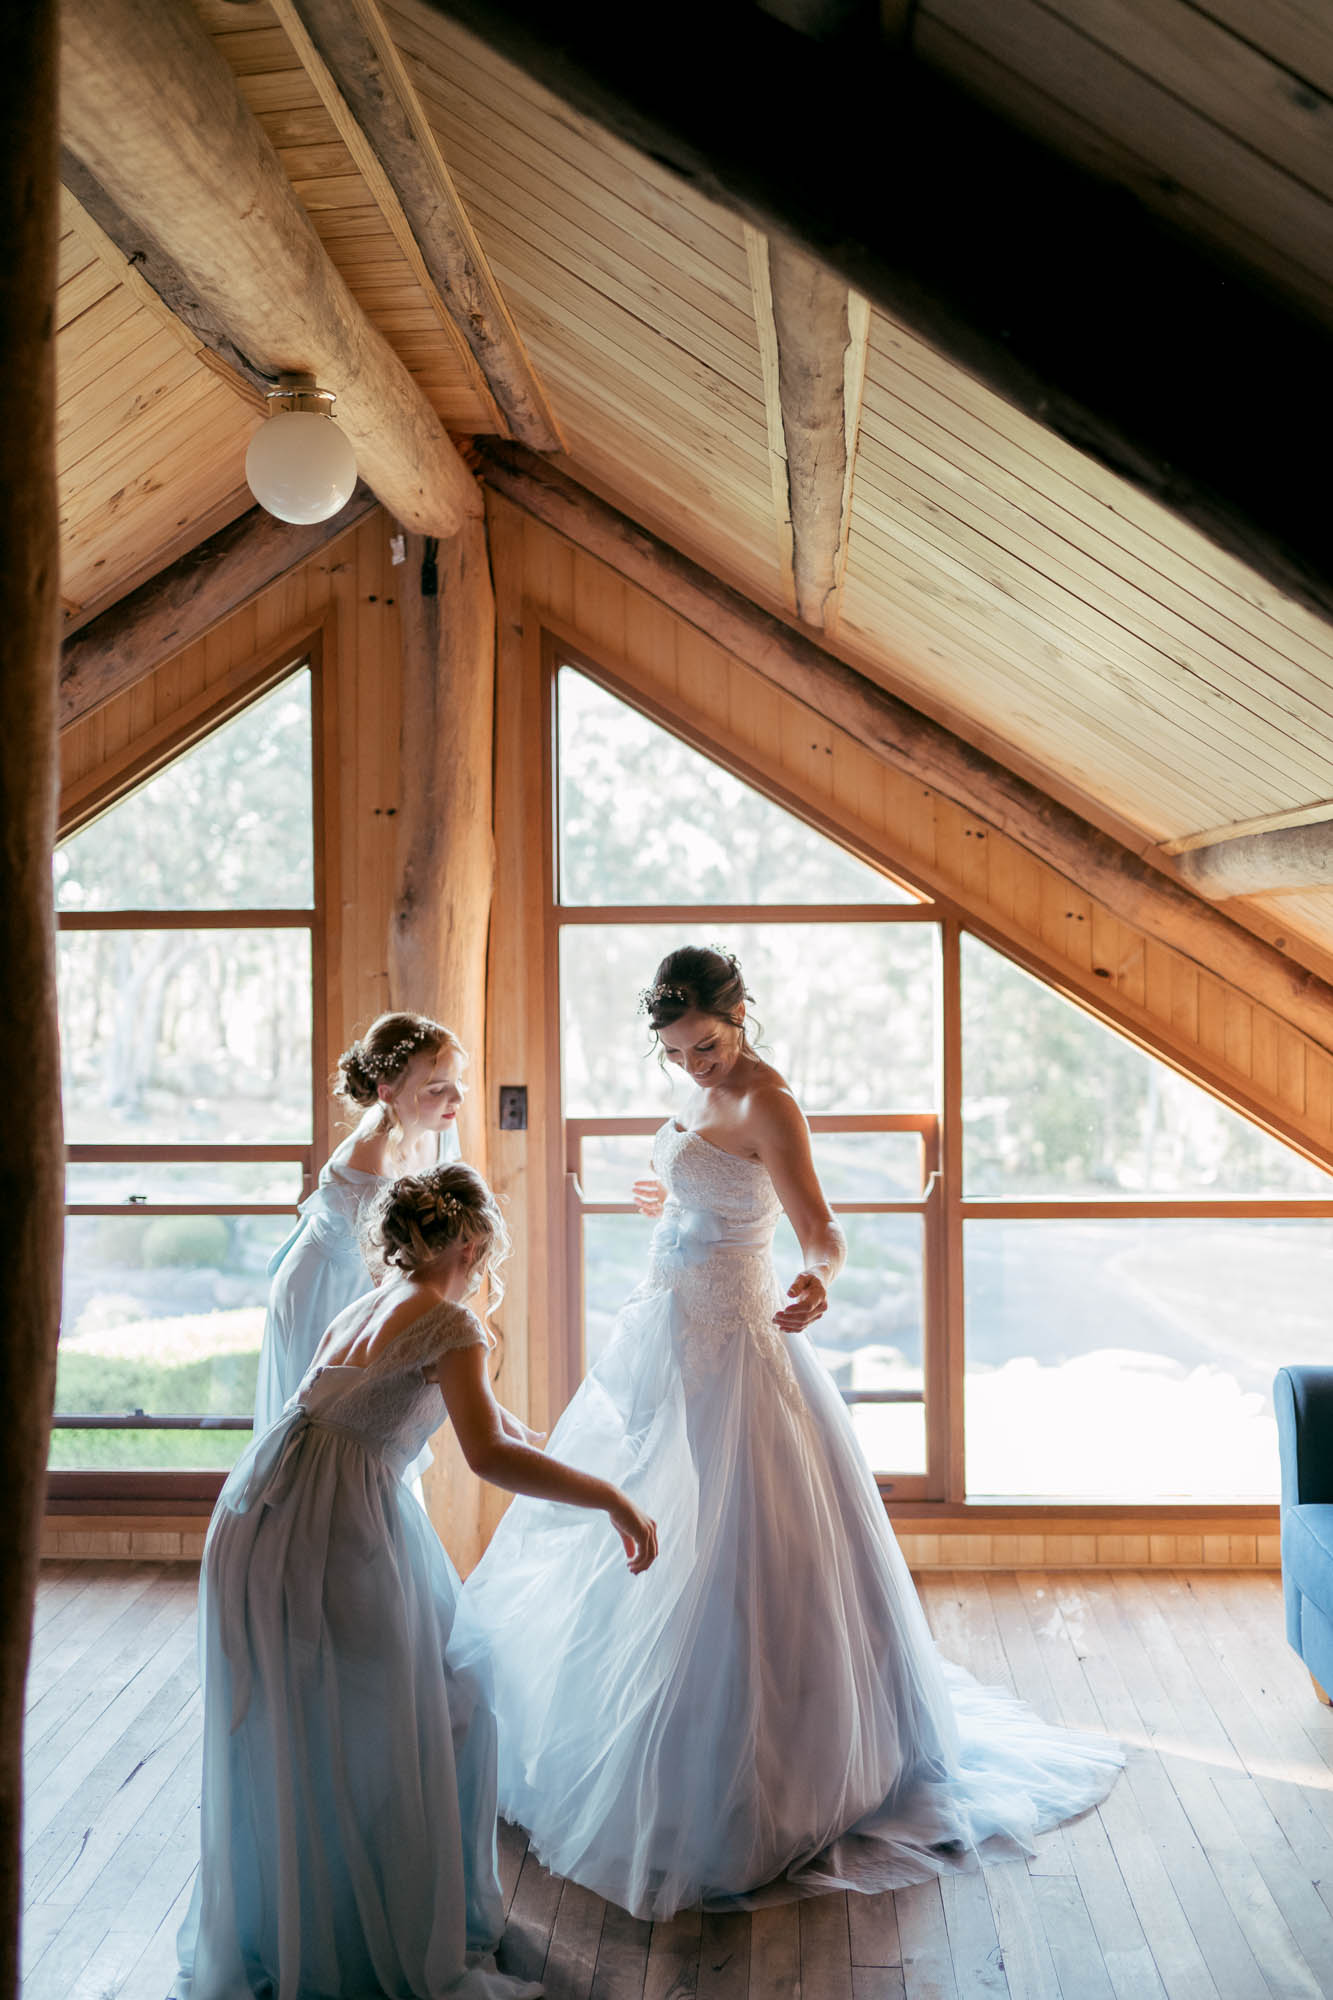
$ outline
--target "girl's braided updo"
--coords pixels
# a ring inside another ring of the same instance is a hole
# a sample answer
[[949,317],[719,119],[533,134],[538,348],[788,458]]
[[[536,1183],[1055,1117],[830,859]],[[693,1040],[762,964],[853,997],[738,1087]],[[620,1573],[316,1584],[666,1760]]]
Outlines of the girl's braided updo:
[[504,1289],[500,1267],[511,1249],[509,1235],[495,1196],[476,1170],[457,1161],[419,1174],[403,1176],[385,1187],[368,1206],[363,1226],[371,1261],[411,1274],[455,1244],[483,1245],[475,1267],[475,1287],[484,1276],[488,1281],[487,1318],[498,1308]]

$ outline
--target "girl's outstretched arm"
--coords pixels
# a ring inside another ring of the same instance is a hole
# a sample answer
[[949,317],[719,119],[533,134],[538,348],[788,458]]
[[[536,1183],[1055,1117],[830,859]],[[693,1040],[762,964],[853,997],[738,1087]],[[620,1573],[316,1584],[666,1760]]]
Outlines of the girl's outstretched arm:
[[477,1476],[508,1491],[606,1512],[625,1546],[631,1571],[637,1575],[649,1567],[657,1555],[657,1527],[615,1485],[563,1463],[506,1434],[502,1412],[493,1395],[487,1369],[487,1348],[480,1343],[446,1352],[427,1374],[438,1382],[464,1457]]

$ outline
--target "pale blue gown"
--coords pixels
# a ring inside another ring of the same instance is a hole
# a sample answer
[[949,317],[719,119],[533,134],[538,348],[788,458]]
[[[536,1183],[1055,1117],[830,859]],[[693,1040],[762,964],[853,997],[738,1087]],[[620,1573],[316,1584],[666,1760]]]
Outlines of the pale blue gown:
[[[450,1649],[460,1579],[402,1478],[405,1467],[446,1415],[440,1390],[422,1371],[449,1350],[486,1341],[482,1326],[463,1306],[431,1307],[364,1366],[314,1367],[283,1416],[251,1445],[226,1481],[208,1532],[200,1589],[200,1645],[205,1697],[200,1873],[179,1939],[178,2000],[527,2000],[542,1989],[501,1975],[486,1958],[504,1926],[496,1862],[496,1737],[488,1663],[481,1655],[457,1666]],[[375,1330],[400,1301],[400,1285],[392,1282],[341,1317],[339,1331]]]
[[653,1237],[648,1276],[624,1308],[613,1339],[553,1431],[550,1454],[616,1482],[658,1522],[660,1557],[642,1577],[632,1576],[604,1522],[528,1498],[515,1500],[463,1592],[453,1646],[459,1663],[492,1661],[500,1738],[499,1801],[548,1867],[648,1919],[703,1901],[717,1907],[849,1888],[868,1892],[907,1884],[996,1853],[1031,1852],[1036,1834],[1102,1799],[1124,1758],[1115,1743],[1046,1725],[1029,1708],[941,1660],[840,1396],[804,1333],[784,1336],[771,1322],[782,1298],[770,1251],[779,1202],[766,1170],[668,1122],[655,1139],[655,1166],[671,1196]]
[[[371,1289],[374,1280],[364,1260],[358,1228],[367,1205],[388,1182],[388,1178],[353,1168],[346,1163],[356,1145],[378,1125],[378,1110],[370,1106],[354,1132],[337,1147],[321,1171],[317,1187],[299,1207],[300,1221],[269,1262],[270,1292],[256,1381],[254,1430],[257,1437],[275,1421],[302,1380],[329,1325],[348,1305]],[[456,1127],[441,1135],[439,1164],[457,1159],[459,1150]],[[427,1448],[411,1471],[418,1479],[433,1456]]]

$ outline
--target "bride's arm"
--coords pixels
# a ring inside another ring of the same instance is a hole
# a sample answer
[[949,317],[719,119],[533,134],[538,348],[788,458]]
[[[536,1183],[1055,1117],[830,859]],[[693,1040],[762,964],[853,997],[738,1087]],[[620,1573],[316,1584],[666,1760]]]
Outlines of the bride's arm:
[[800,1243],[805,1265],[789,1289],[787,1302],[774,1317],[774,1323],[785,1330],[796,1330],[810,1324],[826,1311],[828,1288],[841,1269],[846,1257],[846,1240],[826,1200],[812,1161],[808,1127],[797,1103],[785,1089],[770,1088],[755,1092],[747,1109],[746,1131],[766,1169]]

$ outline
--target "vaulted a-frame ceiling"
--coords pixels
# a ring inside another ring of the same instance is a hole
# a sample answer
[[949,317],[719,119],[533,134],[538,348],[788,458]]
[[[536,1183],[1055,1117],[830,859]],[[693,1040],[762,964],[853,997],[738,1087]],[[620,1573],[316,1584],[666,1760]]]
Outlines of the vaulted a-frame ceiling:
[[[613,134],[425,0],[343,0],[346,15],[388,32],[565,445],[562,468],[768,609],[812,626],[822,645],[1153,860],[1226,829],[1319,815],[1333,796],[1333,632],[1318,612],[883,310],[869,308],[849,284]],[[1333,32],[1307,9],[1222,0],[1204,11],[1181,0],[1071,0],[1012,9],[948,0],[915,9],[904,31],[919,62],[940,72],[1254,277],[1318,322],[1333,302],[1333,170],[1329,170]],[[68,195],[59,343],[66,602],[72,628],[248,506],[240,462],[258,411],[254,390],[172,315]],[[352,295],[453,435],[512,431],[460,327],[431,290],[295,42],[330,0],[197,0],[196,9]],[[1313,886],[1229,904],[1244,921],[1327,974],[1333,962],[1333,889]]]

